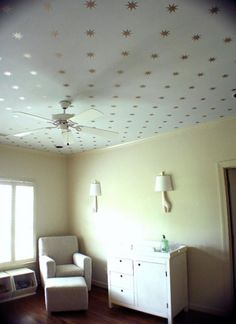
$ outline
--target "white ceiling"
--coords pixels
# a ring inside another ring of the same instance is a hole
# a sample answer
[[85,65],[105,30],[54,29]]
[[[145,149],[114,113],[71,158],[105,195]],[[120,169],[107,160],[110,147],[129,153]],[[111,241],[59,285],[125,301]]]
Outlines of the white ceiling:
[[[92,149],[101,148],[157,135],[157,134],[236,115],[236,100],[231,97],[236,88],[236,49],[235,45],[236,19],[236,7],[233,1],[183,0],[139,0],[135,1],[121,0],[50,0],[13,1],[7,0],[0,7],[0,143],[23,147],[63,153],[74,153]],[[104,113],[101,117],[83,122],[83,125],[118,132],[117,136],[109,138],[73,131],[74,143],[68,146],[64,145],[60,129],[45,129],[23,136],[13,136],[18,133],[51,126],[47,121],[15,113],[19,111],[51,119],[51,115],[62,112],[59,102],[64,99],[71,99],[73,107],[67,108],[67,113],[78,114],[92,108]],[[61,150],[55,147],[63,144]]]

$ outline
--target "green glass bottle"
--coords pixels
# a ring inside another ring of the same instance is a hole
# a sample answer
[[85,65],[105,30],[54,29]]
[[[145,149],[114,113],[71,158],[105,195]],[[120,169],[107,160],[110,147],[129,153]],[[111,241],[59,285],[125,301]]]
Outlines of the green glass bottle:
[[169,252],[169,243],[165,236],[166,235],[162,235],[161,246],[161,251],[164,252]]

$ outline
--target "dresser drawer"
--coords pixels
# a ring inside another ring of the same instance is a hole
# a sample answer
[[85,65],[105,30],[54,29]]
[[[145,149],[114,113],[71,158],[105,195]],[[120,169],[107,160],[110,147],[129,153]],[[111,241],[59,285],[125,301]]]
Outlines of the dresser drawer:
[[120,288],[112,286],[110,289],[110,296],[111,302],[112,302],[120,304],[125,304],[134,305],[134,294],[133,290],[132,290],[125,288]]
[[108,269],[111,271],[119,272],[129,274],[133,274],[133,263],[131,259],[122,258],[118,258],[114,257],[115,258],[110,258],[108,262]]
[[120,273],[116,272],[110,272],[110,284],[111,286],[115,286],[123,288],[127,288],[131,290],[133,290],[133,276],[129,274]]

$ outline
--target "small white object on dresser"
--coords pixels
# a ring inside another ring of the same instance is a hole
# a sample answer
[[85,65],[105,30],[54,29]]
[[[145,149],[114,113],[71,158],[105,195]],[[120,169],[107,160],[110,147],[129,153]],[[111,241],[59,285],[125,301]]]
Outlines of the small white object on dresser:
[[188,309],[187,266],[187,250],[186,246],[176,246],[168,252],[160,252],[159,247],[161,243],[153,241],[126,244],[115,248],[109,252],[108,261],[108,278],[109,308],[116,304],[169,319],[167,324],[173,324],[173,318],[181,311]]

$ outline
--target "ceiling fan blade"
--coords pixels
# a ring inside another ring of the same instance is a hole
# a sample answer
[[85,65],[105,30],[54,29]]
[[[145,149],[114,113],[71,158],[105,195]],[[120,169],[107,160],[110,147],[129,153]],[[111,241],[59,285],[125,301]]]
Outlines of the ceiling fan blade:
[[90,109],[88,110],[83,112],[79,114],[74,116],[71,120],[76,123],[83,124],[85,122],[89,121],[94,120],[104,115],[103,113],[95,109]]
[[83,126],[79,126],[75,128],[77,129],[75,130],[83,132],[100,136],[107,138],[113,138],[119,135],[119,133],[113,131],[103,130],[105,129],[100,129],[92,127]]
[[50,122],[51,122],[51,120],[47,118],[40,116],[24,112],[19,111],[15,111],[12,113],[16,114],[23,115],[27,117],[38,119],[43,120]]
[[31,134],[36,133],[42,130],[48,129],[52,129],[57,127],[42,127],[44,128],[40,128],[29,131],[22,132],[15,134],[12,135],[16,137],[21,137],[26,136]]

